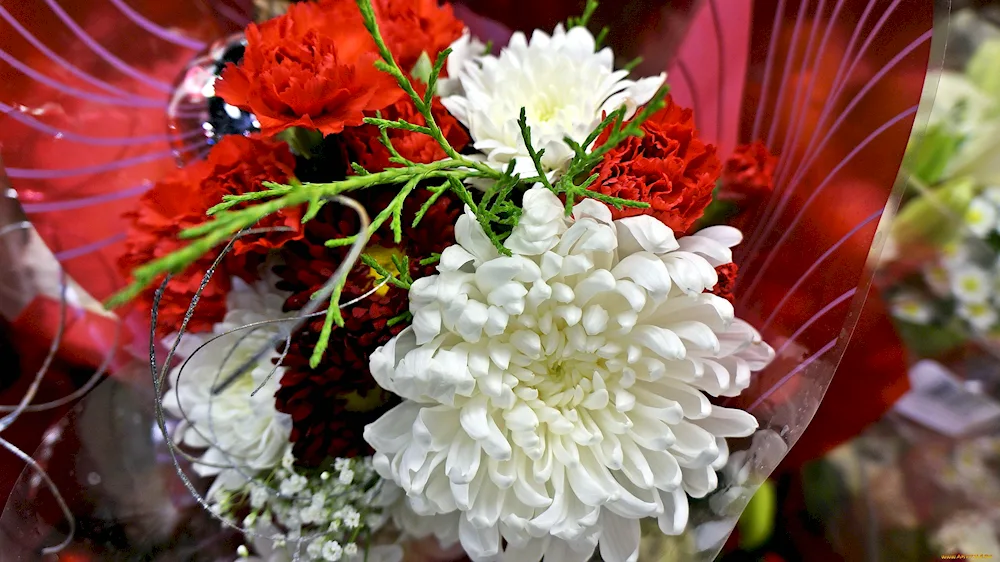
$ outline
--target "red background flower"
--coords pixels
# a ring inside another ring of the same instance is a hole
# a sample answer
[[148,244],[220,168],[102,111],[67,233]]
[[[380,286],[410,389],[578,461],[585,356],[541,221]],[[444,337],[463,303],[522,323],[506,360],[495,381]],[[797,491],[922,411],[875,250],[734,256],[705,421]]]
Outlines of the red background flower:
[[[642,209],[630,208],[611,210],[615,219],[648,213],[679,233],[686,233],[702,215],[710,202],[722,166],[715,152],[715,148],[699,139],[695,126],[692,110],[680,107],[668,96],[665,107],[642,124],[643,137],[630,137],[611,150],[595,170],[599,176],[592,189],[608,195],[649,203],[651,208]],[[602,143],[608,138],[606,132],[597,142]]]
[[[183,229],[193,227],[205,222],[208,205],[202,194],[201,184],[213,170],[208,162],[201,161],[171,173],[142,196],[136,209],[125,214],[132,224],[127,230],[125,251],[118,261],[119,268],[127,275],[136,268],[186,246],[188,242],[177,239]],[[166,286],[159,302],[157,329],[162,335],[178,329],[203,278],[216,257],[209,254],[188,267],[184,272],[173,276]],[[225,314],[225,299],[230,286],[229,277],[222,267],[209,281],[202,293],[197,309],[188,326],[191,331],[203,331],[208,329]],[[136,306],[146,310],[151,310],[155,287],[151,287],[137,299]]]
[[[287,368],[275,397],[278,410],[290,414],[293,420],[292,438],[296,459],[302,464],[315,465],[327,458],[355,456],[372,452],[362,437],[363,426],[377,418],[395,403],[392,396],[379,389],[369,371],[368,360],[373,352],[406,327],[406,322],[390,323],[409,309],[407,292],[389,284],[369,296],[377,277],[367,265],[358,262],[352,269],[341,297],[341,303],[357,302],[343,307],[344,327],[334,327],[325,355],[317,368],[309,368],[309,362],[323,324],[323,317],[315,318],[293,336],[292,344],[282,364]],[[311,296],[328,281],[347,254],[347,248],[329,249],[324,244],[327,240],[350,236],[359,230],[355,214],[332,204],[324,208],[318,217],[306,224],[304,239],[286,244],[280,251],[284,264],[274,269],[282,279],[277,288],[294,292],[286,302],[286,309],[296,310],[305,306]],[[435,265],[420,265],[419,261],[441,251],[454,242],[454,224],[462,208],[458,201],[445,195],[436,202],[416,229],[408,227],[430,192],[419,190],[410,196],[404,206],[402,243],[395,244],[387,227],[373,234],[365,251],[392,270],[388,255],[409,256],[410,276],[418,278],[435,272]],[[377,212],[386,207],[394,194],[394,190],[373,188],[357,193],[359,200],[370,211]],[[365,401],[363,409],[351,406]]]
[[[286,143],[267,140],[259,137],[246,137],[231,135],[224,137],[211,151],[207,160],[213,171],[202,183],[202,195],[209,207],[221,201],[224,195],[239,195],[264,189],[263,182],[285,183],[295,175],[296,160]],[[253,228],[281,228],[286,230],[244,236],[235,240],[226,260],[230,272],[249,281],[259,278],[257,270],[269,253],[288,240],[301,238],[301,209],[289,208],[268,216]]]
[[[344,140],[352,161],[356,162],[369,171],[375,172],[400,165],[389,162],[390,154],[380,140],[379,128],[371,125],[363,125],[359,127],[345,130]],[[417,163],[429,163],[444,159],[446,155],[434,139],[425,134],[397,129],[388,129],[388,135],[394,147],[402,157]],[[464,149],[470,140],[466,131],[441,103],[439,97],[435,97],[432,106],[432,114],[449,143],[457,150]],[[418,112],[409,98],[400,100],[382,112],[383,118],[394,120],[401,119],[420,126],[427,124],[422,115]]]
[[[125,214],[131,223],[126,240],[126,249],[117,264],[126,276],[134,269],[186,246],[189,242],[178,238],[181,231],[204,223],[208,220],[207,211],[227,194],[237,195],[262,189],[263,180],[286,182],[294,173],[295,160],[286,144],[255,138],[226,136],[212,149],[206,161],[196,162],[169,175],[141,197],[136,209]],[[287,209],[265,218],[255,227],[288,227],[291,231],[249,235],[237,240],[206,286],[188,328],[191,332],[207,330],[224,316],[231,275],[237,275],[251,281],[259,276],[257,269],[269,252],[282,242],[301,236],[299,209]],[[210,253],[170,279],[160,300],[157,327],[161,334],[177,331],[204,276],[217,257],[217,252]],[[137,304],[149,311],[152,305],[154,287],[147,290]]]
[[346,126],[361,125],[365,112],[381,109],[398,100],[402,93],[390,76],[373,67],[378,57],[372,41],[363,27],[334,19],[316,3],[292,4],[286,14],[260,25],[250,24],[246,31],[247,47],[240,65],[228,64],[216,85],[216,93],[228,103],[255,114],[265,135],[271,136],[291,127],[317,129],[326,134],[340,133]]

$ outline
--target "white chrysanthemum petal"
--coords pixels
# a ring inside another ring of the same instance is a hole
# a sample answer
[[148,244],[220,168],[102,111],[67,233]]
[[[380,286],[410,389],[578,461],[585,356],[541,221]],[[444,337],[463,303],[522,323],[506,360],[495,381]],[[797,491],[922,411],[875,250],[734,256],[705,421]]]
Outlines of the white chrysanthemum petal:
[[[506,244],[512,255],[487,257],[474,223],[468,223],[459,245],[470,244],[435,275],[413,283],[410,296],[415,323],[371,356],[374,379],[405,401],[366,429],[366,437],[376,450],[376,469],[405,490],[409,509],[428,516],[458,512],[461,541],[474,561],[524,555],[523,562],[587,559],[599,543],[608,562],[631,561],[636,550],[636,521],[655,516],[665,532],[680,533],[688,521],[687,495],[702,497],[718,485],[713,472],[729,458],[725,437],[750,435],[757,420],[743,412],[713,406],[705,395],[734,396],[749,385],[751,372],[767,366],[774,354],[750,325],[735,318],[731,303],[707,292],[718,280],[713,264],[727,257],[739,234],[718,228],[696,238],[675,240],[669,228],[641,216],[612,222],[603,205],[582,201],[568,218],[555,195],[538,186],[525,194],[522,220]],[[556,33],[548,42],[570,41]]]
[[626,107],[626,118],[631,118],[638,108],[649,102],[666,79],[664,74],[635,81],[625,79],[627,72],[613,70],[614,55],[608,47],[595,53],[596,40],[584,27],[575,27],[567,31],[560,26],[550,35],[536,29],[529,41],[523,33],[515,32],[499,56],[485,54],[469,57],[471,39],[465,35],[454,43],[448,64],[449,77],[443,81],[442,102],[452,115],[468,128],[475,148],[482,152],[486,163],[496,169],[505,169],[510,162],[515,162],[515,172],[526,178],[536,176],[537,172],[525,145],[518,123],[522,107],[525,111],[534,147],[544,151],[542,162],[547,178],[554,179],[565,170],[575,153],[563,139],[568,138],[582,144],[605,116],[621,107]]
[[254,472],[277,467],[288,446],[291,429],[291,417],[276,411],[273,397],[285,368],[272,365],[279,353],[269,353],[260,358],[250,371],[240,375],[222,391],[216,394],[213,389],[225,380],[233,370],[241,367],[288,326],[279,322],[261,325],[252,330],[240,330],[243,325],[289,317],[281,311],[287,294],[273,290],[271,280],[249,285],[235,278],[227,300],[227,312],[222,322],[215,325],[211,333],[185,334],[177,346],[178,355],[187,359],[186,363],[172,370],[169,378],[171,386],[164,395],[164,407],[173,415],[183,420],[178,427],[178,439],[188,446],[206,449],[194,466],[194,471],[203,476],[215,476],[210,496],[219,491],[243,486]]

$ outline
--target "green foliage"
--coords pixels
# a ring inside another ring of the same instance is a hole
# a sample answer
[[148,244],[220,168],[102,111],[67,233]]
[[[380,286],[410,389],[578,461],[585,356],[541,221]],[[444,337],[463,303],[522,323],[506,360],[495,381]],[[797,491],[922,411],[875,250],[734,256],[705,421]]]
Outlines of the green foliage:
[[765,545],[770,539],[774,531],[777,508],[777,493],[774,483],[766,479],[751,499],[738,521],[740,547],[746,551],[752,551]]
[[979,191],[975,183],[969,176],[948,181],[933,188],[927,187],[911,176],[910,183],[919,190],[919,196],[912,200],[900,211],[892,225],[892,236],[903,248],[913,245],[941,246],[953,239],[960,232],[955,223],[963,217],[971,201]]
[[[514,173],[514,162],[502,171],[458,152],[445,137],[431,110],[437,82],[451,49],[439,53],[431,67],[428,57],[421,57],[412,73],[427,85],[424,95],[418,94],[410,77],[399,67],[381,35],[370,0],[356,0],[365,26],[382,56],[375,66],[393,77],[425,121],[423,125],[375,116],[364,121],[380,129],[380,140],[390,153],[390,160],[400,166],[373,173],[356,164],[350,164],[355,175],[330,183],[301,183],[294,179],[287,184],[265,182],[263,191],[227,196],[208,211],[211,220],[181,233],[181,238],[191,240],[188,246],[134,270],[132,284],[107,300],[108,308],[123,305],[168,273],[178,274],[219,245],[223,245],[235,235],[283,209],[306,205],[303,222],[312,219],[333,198],[376,186],[401,186],[392,201],[374,217],[367,231],[343,238],[326,241],[329,248],[353,245],[363,235],[366,242],[375,231],[388,226],[396,243],[402,242],[402,212],[407,198],[417,189],[426,189],[432,194],[416,215],[412,224],[416,228],[433,204],[448,191],[467,206],[500,254],[511,255],[503,243],[520,219],[519,193],[537,182],[565,198],[567,215],[577,200],[588,196],[620,209],[626,206],[645,208],[648,204],[605,195],[589,189],[597,177],[591,171],[611,149],[630,136],[642,136],[641,124],[663,106],[667,88],[662,87],[650,103],[629,122],[624,122],[625,107],[613,112],[580,144],[565,138],[575,155],[560,179],[552,182],[541,161],[545,151],[533,148],[524,109],[518,122],[538,176],[524,179]],[[391,128],[431,136],[446,154],[446,159],[428,164],[414,163],[402,157],[393,145],[388,132]],[[343,326],[339,300],[346,280],[340,280],[329,297],[330,303],[321,334],[310,363],[316,366],[322,357],[334,325]],[[368,255],[362,260],[396,287],[409,288],[408,264],[396,264],[402,274],[396,277]],[[305,151],[316,141],[314,132],[293,130],[283,138]],[[582,16],[571,20],[570,25],[587,25],[597,6],[597,0],[589,0]],[[481,197],[474,197],[465,184],[470,181],[490,186]],[[586,150],[605,132],[608,140],[590,152]],[[436,257],[420,262],[425,265],[436,262]]]
[[599,0],[587,0],[583,13],[579,16],[574,16],[567,19],[567,28],[580,27],[587,27],[594,13],[599,5]]
[[924,133],[910,143],[908,149],[913,151],[913,155],[910,160],[914,164],[910,171],[913,175],[926,185],[933,185],[941,181],[949,163],[957,153],[962,141],[960,136],[948,131],[948,128],[940,124],[928,128]]

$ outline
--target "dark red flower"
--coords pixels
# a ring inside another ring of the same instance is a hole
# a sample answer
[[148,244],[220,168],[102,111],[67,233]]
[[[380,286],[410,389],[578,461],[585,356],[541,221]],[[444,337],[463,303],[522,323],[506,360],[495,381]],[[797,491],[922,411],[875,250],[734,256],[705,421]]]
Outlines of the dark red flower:
[[[284,362],[286,370],[276,395],[277,410],[290,414],[293,420],[292,439],[297,460],[302,464],[315,465],[328,458],[371,454],[362,437],[361,430],[395,404],[395,398],[381,391],[370,374],[367,361],[371,354],[407,326],[401,321],[409,306],[407,292],[391,285],[384,286],[365,298],[360,298],[373,289],[378,275],[360,261],[351,271],[341,297],[342,304],[357,301],[342,308],[345,326],[333,329],[326,352],[316,370],[308,366],[324,320],[317,317],[295,335]],[[285,244],[281,252],[284,265],[274,269],[281,278],[277,288],[293,292],[286,302],[286,309],[299,309],[328,281],[347,254],[347,248],[328,249],[324,244],[327,240],[349,236],[357,233],[358,221],[354,214],[331,204],[315,219],[306,224],[304,239]],[[462,206],[452,198],[443,197],[434,204],[417,229],[404,227],[402,244],[395,244],[388,228],[375,232],[365,251],[392,272],[392,256],[409,256],[409,274],[415,279],[433,273],[435,265],[420,265],[420,261],[454,243],[454,225]],[[359,199],[373,215],[386,206],[396,192],[386,189],[368,189],[358,194]],[[421,190],[411,195],[404,208],[403,224],[408,226],[430,192]]]
[[754,229],[774,188],[773,184],[777,158],[770,153],[764,143],[759,141],[737,146],[731,157],[724,163],[718,198],[734,208],[725,222],[747,234]]
[[[380,141],[379,129],[371,125],[364,125],[360,127],[345,130],[344,139],[352,160],[368,170],[375,172],[400,165],[389,161],[390,153]],[[430,163],[446,158],[445,152],[433,138],[425,134],[397,129],[388,129],[388,135],[394,147],[402,157],[417,163]],[[463,127],[444,107],[437,96],[433,101],[432,112],[438,125],[449,142],[456,150],[462,150],[469,142],[469,136]],[[383,118],[397,120],[401,119],[417,125],[426,125],[423,116],[418,112],[410,99],[402,99],[383,111]]]
[[[700,139],[695,128],[692,110],[680,107],[668,96],[667,105],[642,124],[643,137],[630,137],[608,152],[595,171],[599,176],[592,189],[605,194],[651,204],[647,209],[626,208],[622,210],[611,208],[615,219],[649,213],[678,233],[686,233],[701,216],[711,200],[722,167],[714,146],[707,144]],[[606,132],[598,141],[599,145],[608,138]]]
[[[231,135],[223,138],[211,151],[207,159],[212,171],[202,183],[202,191],[210,206],[222,201],[223,195],[239,195],[264,189],[263,181],[283,183],[294,177],[296,161],[287,144],[254,137]],[[301,209],[289,208],[270,215],[253,228],[282,228],[290,230],[248,235],[236,240],[226,258],[230,271],[249,281],[258,278],[258,269],[270,252],[289,240],[301,238]]]
[[[401,69],[406,72],[412,71],[422,53],[426,52],[433,63],[437,55],[461,36],[465,26],[454,14],[452,6],[447,3],[440,5],[438,0],[373,0],[373,6],[381,34]],[[344,26],[354,26],[364,31],[360,14],[355,0],[321,0],[320,5],[330,18]]]
[[[119,260],[119,266],[125,273],[182,248],[191,242],[177,239],[181,231],[207,222],[207,210],[221,202],[224,195],[238,195],[263,189],[262,181],[285,182],[294,176],[295,160],[287,145],[255,137],[247,138],[233,135],[225,137],[213,147],[206,160],[194,163],[169,175],[141,197],[137,208],[125,215],[132,222],[126,238],[126,250]],[[237,275],[251,282],[259,277],[258,269],[269,253],[287,241],[301,237],[300,209],[286,209],[265,218],[256,227],[285,227],[292,230],[250,235],[237,239],[203,291],[194,316],[188,326],[191,331],[207,330],[224,316],[231,275]],[[210,253],[170,280],[161,299],[157,325],[159,333],[169,333],[177,330],[204,276],[217,257],[216,251]],[[148,290],[140,300],[144,306],[151,306],[154,290]]]
[[[200,185],[211,172],[212,166],[202,160],[167,176],[141,197],[137,208],[124,215],[131,223],[126,236],[125,251],[118,261],[119,268],[127,275],[134,269],[186,246],[188,242],[177,239],[182,230],[204,223],[209,206]],[[215,259],[215,255],[209,254],[190,266],[183,272],[173,276],[164,291],[159,304],[157,331],[163,335],[178,330],[188,308],[203,278]],[[191,331],[206,331],[224,316],[226,309],[226,295],[230,288],[229,276],[223,264],[214,274],[201,294],[198,306],[188,326]],[[151,306],[155,288],[150,288],[136,301],[148,310]]]
[[243,60],[238,65],[228,64],[216,85],[216,93],[228,103],[255,114],[265,135],[271,136],[294,126],[319,130],[325,134],[338,134],[347,126],[361,125],[365,112],[383,109],[404,95],[389,75],[376,69],[373,64],[378,58],[374,43],[361,23],[359,13],[356,21],[338,19],[317,3],[298,3],[290,6],[287,13],[260,25],[250,24],[246,31],[247,44]]
[[738,274],[738,267],[734,262],[716,267],[716,271],[718,275],[718,281],[711,292],[716,295],[726,299],[731,303],[734,303],[734,290]]
[[771,154],[764,143],[758,140],[751,143],[738,146],[731,157],[725,162],[721,178],[721,194],[724,198],[737,199],[741,197],[756,198],[768,196],[773,190],[774,173],[777,165],[777,158]]

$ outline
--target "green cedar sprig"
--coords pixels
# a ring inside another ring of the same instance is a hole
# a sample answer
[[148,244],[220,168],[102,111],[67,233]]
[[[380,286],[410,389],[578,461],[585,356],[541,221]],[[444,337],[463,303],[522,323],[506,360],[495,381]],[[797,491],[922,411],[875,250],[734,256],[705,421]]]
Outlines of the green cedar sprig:
[[[313,219],[325,204],[335,196],[348,196],[353,192],[377,186],[402,186],[389,205],[378,213],[366,232],[326,242],[328,247],[342,247],[356,242],[359,235],[368,237],[387,224],[396,243],[402,242],[402,212],[406,199],[417,189],[426,189],[432,194],[418,212],[412,224],[415,228],[436,201],[448,191],[467,206],[500,254],[511,255],[503,242],[516,226],[522,211],[515,201],[517,193],[537,182],[565,197],[567,213],[578,200],[588,196],[620,209],[626,206],[644,208],[647,204],[605,195],[589,189],[597,177],[591,172],[607,152],[629,136],[642,136],[641,124],[663,106],[667,88],[662,88],[645,108],[629,122],[624,122],[625,107],[607,116],[581,144],[565,139],[575,154],[563,176],[556,183],[550,180],[541,161],[545,150],[535,150],[523,108],[518,123],[538,176],[525,179],[514,173],[513,161],[505,170],[498,170],[479,160],[462,155],[448,142],[432,112],[433,96],[442,70],[451,51],[447,49],[436,56],[423,96],[419,95],[409,76],[401,70],[381,35],[370,0],[356,0],[365,26],[371,35],[381,56],[376,66],[393,77],[424,120],[423,125],[397,120],[384,119],[379,113],[364,122],[379,128],[379,139],[389,152],[391,161],[402,166],[372,173],[356,163],[350,164],[355,174],[343,180],[326,183],[301,183],[293,179],[287,184],[265,182],[261,191],[226,196],[207,212],[211,218],[206,223],[183,231],[179,238],[192,240],[188,246],[136,269],[131,284],[107,301],[108,308],[127,303],[164,275],[179,273],[239,232],[284,209],[307,205],[303,222]],[[415,163],[403,158],[393,145],[388,133],[389,128],[427,135],[434,139],[448,157],[443,160],[427,164]],[[344,325],[340,309],[340,299],[344,286],[342,281],[333,290],[320,338],[309,363],[315,366],[320,362],[333,327]],[[396,287],[405,288],[410,284],[408,262],[395,264],[402,275],[395,277],[368,255],[363,262]],[[587,25],[597,6],[597,0],[589,0],[583,15],[570,21],[571,25]],[[465,185],[470,181],[491,185],[478,200]],[[608,139],[590,153],[586,151],[606,130]],[[433,256],[420,264],[432,264],[440,256]]]

